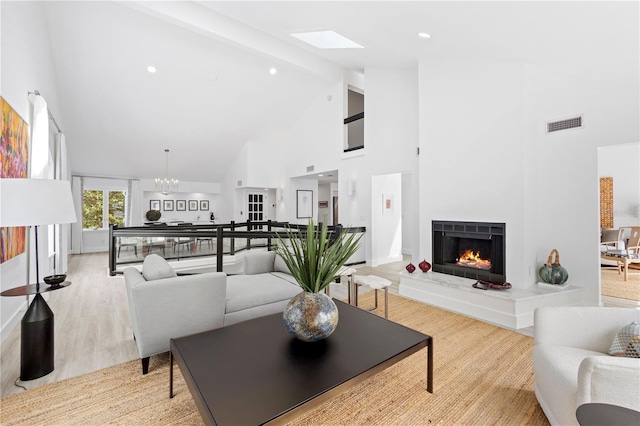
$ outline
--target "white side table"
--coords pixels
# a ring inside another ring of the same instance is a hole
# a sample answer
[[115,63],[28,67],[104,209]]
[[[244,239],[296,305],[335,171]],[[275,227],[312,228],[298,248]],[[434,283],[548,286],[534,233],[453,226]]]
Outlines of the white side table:
[[[351,304],[351,295],[352,287],[354,286],[352,277],[356,270],[355,268],[346,266],[342,266],[338,272],[338,276],[342,277],[346,276],[348,281],[347,280],[348,290],[348,303]],[[330,285],[325,287],[325,293],[330,297]]]
[[354,294],[353,298],[355,306],[358,306],[358,286],[367,286],[375,290],[375,306],[369,310],[377,309],[378,305],[378,289],[384,289],[385,293],[385,318],[388,318],[388,288],[391,284],[391,281],[374,275],[360,276],[362,275],[353,275],[352,278]]

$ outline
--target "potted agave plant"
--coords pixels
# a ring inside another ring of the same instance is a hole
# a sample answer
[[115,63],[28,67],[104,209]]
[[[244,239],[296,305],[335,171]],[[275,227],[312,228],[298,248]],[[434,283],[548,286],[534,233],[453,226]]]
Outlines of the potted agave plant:
[[335,330],[338,322],[338,310],[333,300],[322,291],[339,276],[340,270],[348,260],[358,249],[361,236],[354,233],[342,233],[331,239],[325,223],[319,231],[310,219],[306,232],[286,230],[287,244],[279,234],[277,243],[272,250],[282,258],[303,292],[292,298],[283,313],[285,328],[294,336],[301,340],[310,342],[325,339]]

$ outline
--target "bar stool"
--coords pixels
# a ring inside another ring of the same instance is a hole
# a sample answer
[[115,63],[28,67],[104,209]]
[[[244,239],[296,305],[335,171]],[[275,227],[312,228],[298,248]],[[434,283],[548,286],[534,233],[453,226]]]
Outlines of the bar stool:
[[367,286],[375,290],[375,306],[369,310],[373,310],[378,308],[378,289],[384,289],[385,295],[385,318],[388,318],[388,288],[391,284],[391,281],[374,275],[369,275],[365,276],[359,275],[353,275],[352,277],[354,292],[354,305],[358,307],[358,286]]

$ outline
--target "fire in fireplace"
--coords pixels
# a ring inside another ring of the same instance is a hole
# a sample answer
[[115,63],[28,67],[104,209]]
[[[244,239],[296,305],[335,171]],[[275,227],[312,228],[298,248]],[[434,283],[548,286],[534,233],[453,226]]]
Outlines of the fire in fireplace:
[[491,269],[491,259],[482,259],[479,250],[475,252],[467,249],[462,254],[457,260],[456,264],[462,266],[482,269],[489,270]]
[[467,278],[497,281],[506,281],[505,268],[505,223],[470,222],[432,221],[433,239],[433,271]]

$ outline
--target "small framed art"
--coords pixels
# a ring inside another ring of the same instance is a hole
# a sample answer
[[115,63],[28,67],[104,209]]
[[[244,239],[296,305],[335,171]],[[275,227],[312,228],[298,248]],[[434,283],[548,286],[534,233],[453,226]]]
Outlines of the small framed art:
[[394,198],[393,194],[383,194],[382,197],[382,209],[383,207],[382,214],[385,215],[393,215],[394,203]]
[[186,211],[186,200],[177,200],[176,203],[176,210],[179,211]]
[[163,210],[166,211],[173,211],[174,209],[174,200],[164,200],[163,203]]
[[188,205],[189,203],[189,211],[197,211],[198,209],[198,200],[189,200]]
[[201,211],[208,211],[209,209],[209,200],[200,200],[199,205],[200,212]]
[[161,210],[161,207],[160,200],[150,200],[150,210]]

